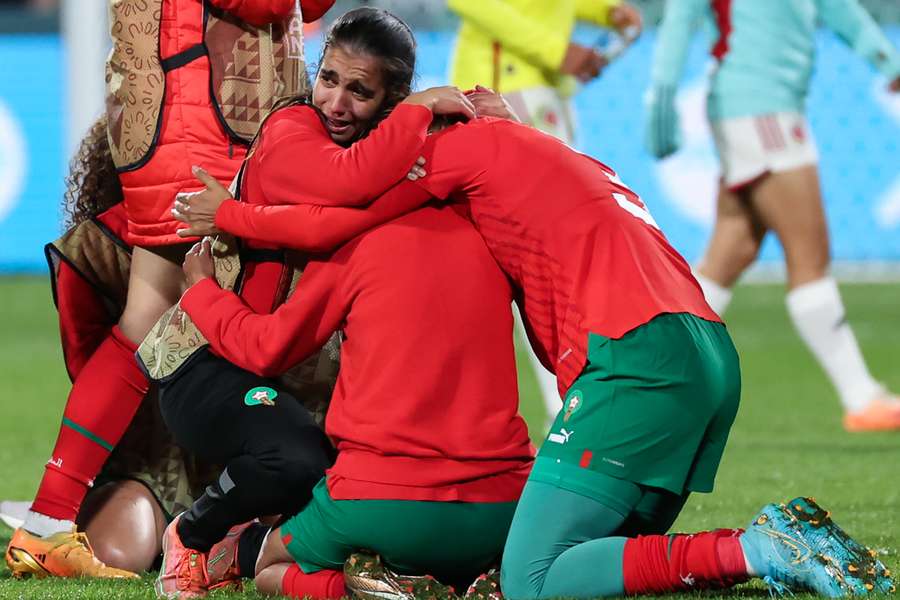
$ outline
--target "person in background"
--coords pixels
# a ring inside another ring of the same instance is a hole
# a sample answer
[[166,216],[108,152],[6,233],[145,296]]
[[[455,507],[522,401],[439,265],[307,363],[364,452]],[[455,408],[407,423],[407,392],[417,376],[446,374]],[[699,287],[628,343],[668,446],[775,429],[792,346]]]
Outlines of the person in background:
[[462,89],[471,89],[477,84],[486,86],[504,95],[522,120],[573,145],[575,137],[575,126],[570,104],[567,97],[571,92],[571,76],[583,84],[597,77],[606,65],[606,59],[599,50],[573,42],[571,38],[576,21],[585,21],[601,26],[613,28],[623,35],[636,36],[642,28],[641,14],[634,6],[620,0],[564,0],[556,2],[533,0],[449,0],[448,5],[462,20],[451,64],[451,82]]
[[900,91],[900,56],[857,0],[786,0],[782,2],[686,0],[669,0],[660,30],[647,99],[646,144],[652,155],[661,159],[677,151],[680,144],[675,95],[695,21],[711,11],[717,34],[711,52],[716,61],[706,105],[722,170],[715,226],[706,252],[695,271],[709,304],[720,315],[726,311],[736,279],[755,261],[765,234],[773,230],[783,247],[788,276],[787,309],[794,326],[835,387],[844,410],[843,426],[849,431],[900,430],[900,400],[875,380],[869,371],[848,321],[836,282],[829,272],[829,241],[818,176],[816,148],[804,114],[815,49],[816,22],[821,21],[887,78],[890,91]]
[[[574,146],[576,130],[574,115],[569,97],[575,80],[584,83],[596,78],[606,65],[606,58],[596,49],[575,43],[570,39],[577,20],[615,29],[622,35],[637,36],[642,28],[642,15],[633,5],[619,0],[562,0],[551,2],[543,0],[448,0],[448,7],[462,19],[451,64],[450,82],[464,90],[484,85],[503,95],[521,120]],[[548,417],[552,419],[559,407],[555,380],[531,352],[527,352],[533,371],[537,377]]]

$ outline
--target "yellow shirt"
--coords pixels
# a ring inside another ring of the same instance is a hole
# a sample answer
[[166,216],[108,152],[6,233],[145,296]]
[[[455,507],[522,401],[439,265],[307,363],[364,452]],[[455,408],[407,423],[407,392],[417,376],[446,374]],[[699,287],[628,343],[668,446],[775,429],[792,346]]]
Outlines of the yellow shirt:
[[609,26],[608,16],[611,8],[620,4],[621,0],[448,0],[448,6],[461,17],[462,21],[451,66],[451,82],[462,89],[468,89],[481,84],[506,93],[533,87],[545,86],[556,87],[563,78],[558,69],[564,57],[576,20],[584,20],[603,26]]

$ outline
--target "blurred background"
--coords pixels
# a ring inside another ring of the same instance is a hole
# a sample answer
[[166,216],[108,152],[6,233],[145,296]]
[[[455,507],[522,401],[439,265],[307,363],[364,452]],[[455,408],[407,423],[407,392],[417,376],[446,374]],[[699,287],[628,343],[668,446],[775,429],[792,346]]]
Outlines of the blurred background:
[[[43,273],[46,269],[41,247],[60,233],[60,207],[67,161],[87,126],[103,108],[103,64],[109,47],[105,0],[0,0],[0,273]],[[887,94],[884,79],[824,29],[818,36],[819,57],[808,112],[821,155],[821,169],[837,275],[844,280],[900,280],[900,94]],[[677,155],[660,163],[651,159],[642,148],[642,97],[647,85],[657,22],[662,10],[663,0],[634,1],[643,12],[648,29],[635,45],[576,96],[579,149],[613,166],[631,188],[641,194],[672,243],[691,261],[700,257],[714,213],[714,195],[718,172],[704,112],[708,40],[701,31],[696,35],[679,98],[686,143]],[[414,27],[419,43],[418,87],[446,83],[449,59],[458,22],[441,0],[394,0],[367,3],[392,9]],[[900,46],[900,3],[896,0],[867,0],[863,2],[885,29],[892,41]],[[778,243],[771,238],[749,279],[779,280],[782,276]],[[311,70],[315,68],[323,23],[313,24],[307,32],[307,54]],[[574,38],[589,44],[604,43],[604,31],[580,25]],[[339,0],[329,17],[364,3]]]

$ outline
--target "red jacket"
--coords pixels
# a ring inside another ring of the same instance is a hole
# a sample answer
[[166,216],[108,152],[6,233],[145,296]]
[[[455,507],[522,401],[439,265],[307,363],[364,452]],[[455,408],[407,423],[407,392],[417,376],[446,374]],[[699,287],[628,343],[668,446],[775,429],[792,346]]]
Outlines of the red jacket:
[[[190,288],[180,303],[211,344],[213,351],[239,366],[265,376],[282,372],[318,349],[337,328],[342,330],[341,368],[326,419],[326,431],[338,450],[338,459],[328,474],[328,487],[334,499],[388,499],[478,502],[517,501],[530,469],[533,451],[523,419],[519,415],[509,285],[474,228],[450,207],[439,209],[427,207],[375,228],[338,249],[333,255],[308,262],[291,298],[272,314],[255,314],[237,295],[222,290],[209,278]],[[423,200],[428,194],[410,185],[410,191]]]
[[[564,393],[585,366],[588,332],[615,339],[663,313],[689,313],[717,323],[720,319],[707,304],[688,264],[668,242],[639,197],[622,182],[611,168],[575,151],[553,137],[511,121],[484,118],[451,127],[429,137],[422,150],[428,175],[415,183],[437,198],[461,201],[497,261],[521,291],[520,304],[532,347],[545,365],[557,375],[559,391]],[[222,230],[237,234],[286,240],[295,239],[322,246],[321,240],[310,240],[315,230],[302,231],[312,214],[307,206],[249,208],[229,202],[215,222]],[[416,203],[408,184],[402,184],[371,205],[369,210],[388,215]],[[376,213],[367,221],[358,216],[353,220],[372,227]],[[304,201],[299,197],[292,197],[292,204]],[[326,218],[317,212],[316,221]],[[398,145],[393,152],[405,150]]]
[[[216,105],[211,98],[211,74],[209,57],[202,55],[166,72],[161,113],[157,123],[153,111],[128,115],[128,119],[145,118],[149,128],[157,127],[150,152],[137,164],[124,165],[117,161],[128,214],[128,241],[134,245],[151,246],[184,242],[175,233],[178,223],[170,214],[175,193],[200,189],[191,172],[192,165],[200,165],[224,184],[230,183],[246,153],[246,145],[226,131]],[[204,3],[200,0],[156,0],[161,4],[158,37],[158,55],[164,67],[167,60],[203,47],[204,37]],[[259,26],[288,18],[295,9],[296,0],[208,0],[209,4],[229,12],[248,23]],[[304,22],[318,19],[333,4],[333,0],[304,0],[301,4]],[[108,81],[124,72],[127,76],[140,69],[140,65],[123,60],[107,74]],[[116,109],[112,106],[110,116],[111,129],[116,127]],[[154,87],[152,76],[147,85]],[[138,88],[138,95],[146,90]]]

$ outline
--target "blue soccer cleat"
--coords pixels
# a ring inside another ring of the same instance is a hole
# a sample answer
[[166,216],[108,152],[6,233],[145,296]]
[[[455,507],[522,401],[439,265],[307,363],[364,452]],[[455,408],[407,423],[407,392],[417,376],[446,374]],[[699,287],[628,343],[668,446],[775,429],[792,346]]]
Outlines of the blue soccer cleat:
[[739,539],[749,564],[769,586],[771,591],[782,593],[784,589],[809,591],[823,596],[835,598],[864,593],[853,589],[847,582],[839,569],[822,555],[805,537],[798,521],[792,517],[783,505],[769,504],[764,507]]
[[819,506],[812,498],[799,497],[790,501],[785,507],[787,511],[797,522],[805,538],[842,573],[844,578],[855,590],[861,587],[866,592],[894,593],[895,587],[890,576],[890,572],[881,561],[877,559],[875,552],[854,540],[832,521],[830,514]]

